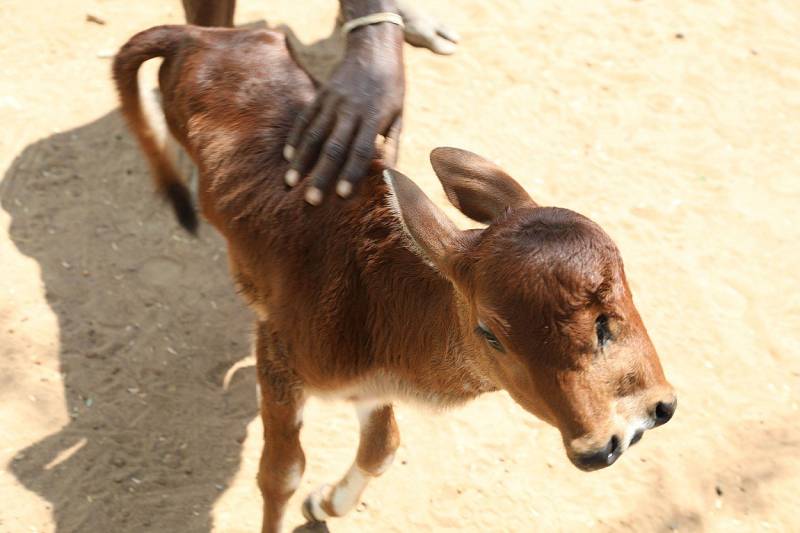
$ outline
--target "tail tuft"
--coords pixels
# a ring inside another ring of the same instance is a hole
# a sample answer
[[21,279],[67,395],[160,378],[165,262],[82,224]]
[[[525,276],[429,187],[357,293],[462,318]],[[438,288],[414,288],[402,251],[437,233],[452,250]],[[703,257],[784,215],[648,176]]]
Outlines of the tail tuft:
[[198,221],[197,214],[192,201],[191,194],[187,187],[183,183],[173,182],[167,185],[164,191],[172,206],[177,219],[181,226],[193,235],[197,235]]

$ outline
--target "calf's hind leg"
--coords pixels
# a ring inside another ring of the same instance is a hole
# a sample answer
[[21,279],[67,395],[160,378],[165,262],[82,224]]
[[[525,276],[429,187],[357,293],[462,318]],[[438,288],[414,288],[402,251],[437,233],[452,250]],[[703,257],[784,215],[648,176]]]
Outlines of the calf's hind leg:
[[268,333],[266,324],[261,322],[258,329],[256,354],[258,377],[261,394],[261,412],[264,429],[264,443],[258,473],[258,482],[263,498],[263,512],[262,533],[276,533],[280,531],[286,503],[299,486],[305,466],[305,458],[299,438],[302,421],[303,398],[302,389],[293,374],[286,366],[279,343]]
[[324,486],[308,496],[303,505],[303,514],[309,521],[324,521],[329,517],[343,516],[359,502],[362,493],[371,479],[380,475],[390,466],[399,443],[399,433],[391,405],[369,403],[356,405],[360,426],[360,440],[356,460],[341,480],[333,486]]

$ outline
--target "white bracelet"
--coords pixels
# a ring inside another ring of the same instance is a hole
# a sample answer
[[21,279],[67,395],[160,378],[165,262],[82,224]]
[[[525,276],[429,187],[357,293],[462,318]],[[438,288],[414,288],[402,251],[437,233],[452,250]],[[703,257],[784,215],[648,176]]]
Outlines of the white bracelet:
[[402,28],[404,28],[404,23],[400,14],[388,12],[380,12],[353,19],[344,23],[341,28],[342,34],[346,35],[350,32],[358,28],[363,26],[386,22],[398,25]]

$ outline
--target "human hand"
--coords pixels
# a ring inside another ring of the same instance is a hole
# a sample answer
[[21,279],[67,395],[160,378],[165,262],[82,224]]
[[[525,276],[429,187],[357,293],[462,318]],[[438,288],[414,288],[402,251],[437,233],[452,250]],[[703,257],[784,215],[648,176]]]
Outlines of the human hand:
[[413,46],[426,48],[438,54],[446,55],[453,54],[456,50],[460,37],[456,32],[435,18],[413,8],[410,2],[398,0],[396,4],[405,24],[404,35],[406,41]]
[[340,197],[348,197],[367,170],[375,153],[375,142],[379,135],[384,135],[388,151],[394,153],[400,132],[405,87],[402,52],[403,34],[401,28],[388,22],[359,28],[348,35],[348,45],[346,55],[327,83],[321,87],[314,102],[299,115],[288,137],[284,152],[285,158],[291,162],[285,177],[286,184],[295,187],[306,174],[311,177],[304,197],[309,204],[319,205],[332,186],[337,180],[336,191]]

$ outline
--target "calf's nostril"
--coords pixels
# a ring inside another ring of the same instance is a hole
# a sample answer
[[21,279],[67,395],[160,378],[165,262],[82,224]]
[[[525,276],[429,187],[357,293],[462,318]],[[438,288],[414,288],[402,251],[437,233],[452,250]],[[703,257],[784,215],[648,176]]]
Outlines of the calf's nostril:
[[676,399],[671,402],[658,402],[655,408],[654,417],[655,415],[655,422],[656,426],[664,424],[670,420],[674,414],[676,407],[677,403]]
[[607,447],[608,452],[607,457],[607,463],[609,464],[613,463],[620,451],[620,446],[621,442],[619,438],[615,435],[613,435]]
[[584,470],[590,471],[595,470],[609,466],[615,462],[622,453],[621,444],[621,439],[617,436],[613,436],[602,449],[586,454],[578,456],[576,462],[577,466]]

